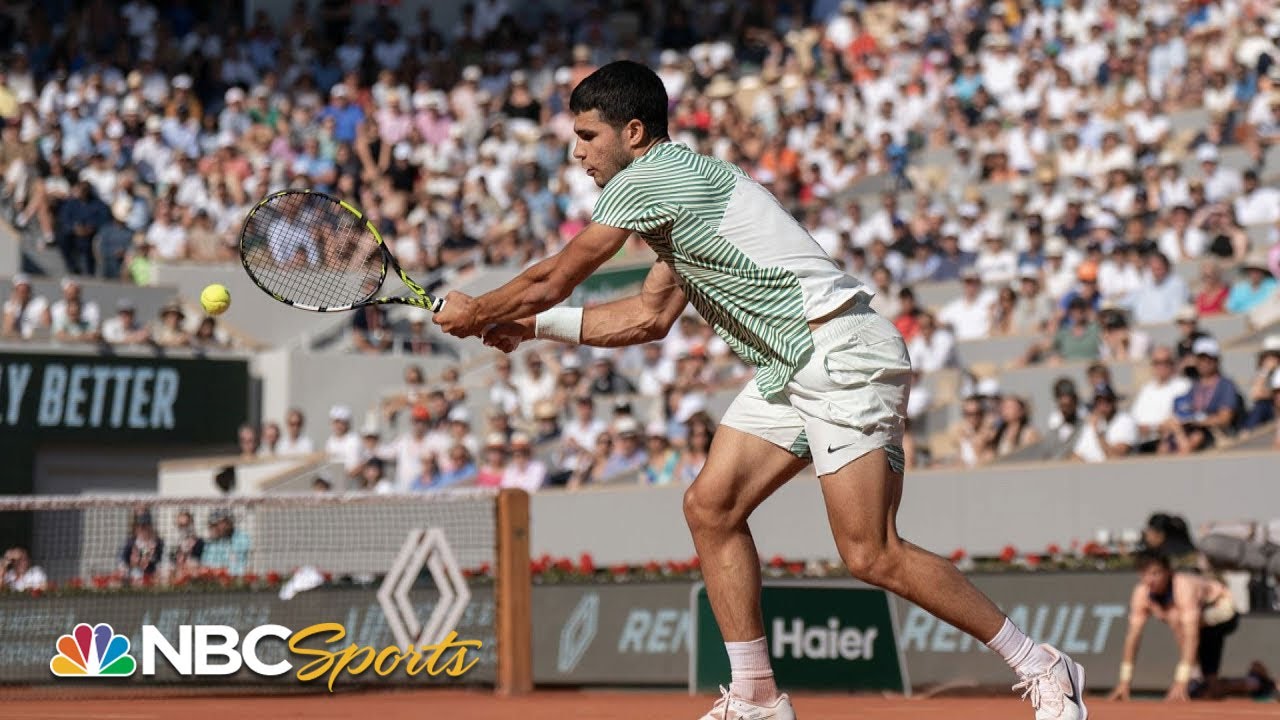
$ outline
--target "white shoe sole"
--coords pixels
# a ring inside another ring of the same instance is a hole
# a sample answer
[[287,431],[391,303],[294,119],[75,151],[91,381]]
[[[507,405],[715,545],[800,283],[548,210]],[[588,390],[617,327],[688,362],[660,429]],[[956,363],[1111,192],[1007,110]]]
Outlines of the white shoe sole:
[[1072,676],[1072,680],[1075,685],[1077,697],[1077,703],[1081,711],[1081,720],[1088,720],[1088,711],[1085,701],[1084,693],[1085,685],[1085,672],[1083,666],[1071,659],[1069,671]]

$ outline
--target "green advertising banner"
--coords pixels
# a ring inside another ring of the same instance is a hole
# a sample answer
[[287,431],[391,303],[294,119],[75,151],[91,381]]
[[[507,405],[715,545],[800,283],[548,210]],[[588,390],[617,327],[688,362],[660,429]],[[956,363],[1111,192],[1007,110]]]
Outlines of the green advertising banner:
[[249,397],[248,365],[245,360],[150,356],[63,355],[0,353],[0,428],[5,435],[28,434],[41,438],[95,443],[142,442],[226,443],[233,440],[236,427],[245,420]]
[[[910,693],[910,681],[897,642],[897,621],[887,593],[876,588],[814,582],[765,583],[762,593],[764,624],[774,671],[779,684],[788,688],[844,691],[881,690]],[[691,602],[694,639],[690,661],[690,692],[713,692],[730,681],[728,655],[703,584],[694,587]]]
[[638,292],[652,266],[651,262],[638,265],[623,265],[602,269],[592,274],[577,287],[568,302],[574,305],[585,306],[607,302]]

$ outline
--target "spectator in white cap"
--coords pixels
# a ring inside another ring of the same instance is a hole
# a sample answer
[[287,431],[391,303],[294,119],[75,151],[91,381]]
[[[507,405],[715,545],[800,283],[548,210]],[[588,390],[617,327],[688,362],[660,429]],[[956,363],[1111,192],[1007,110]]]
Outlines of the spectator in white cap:
[[1034,265],[1023,265],[1018,272],[1018,301],[1014,309],[1011,323],[1013,331],[1020,334],[1027,334],[1044,332],[1054,317],[1054,302],[1041,287],[1041,274]]
[[528,435],[518,432],[512,435],[510,443],[511,459],[504,469],[500,487],[506,489],[521,489],[532,494],[543,486],[547,477],[547,467],[542,461],[534,458],[532,443]]
[[1221,166],[1218,148],[1212,144],[1204,143],[1199,146],[1196,151],[1196,158],[1200,163],[1202,172],[1204,177],[1203,181],[1206,198],[1211,202],[1218,203],[1229,203],[1244,190],[1242,174],[1237,170]]
[[950,327],[956,339],[960,341],[976,339],[987,337],[990,333],[991,318],[990,309],[996,298],[995,292],[989,289],[984,289],[981,277],[976,269],[969,268],[962,271],[962,295],[944,306],[937,318],[940,322]]
[[1143,452],[1155,451],[1161,427],[1173,417],[1174,400],[1190,391],[1191,380],[1178,371],[1178,361],[1172,349],[1167,346],[1158,346],[1151,352],[1151,378],[1140,388],[1131,405],[1130,412],[1138,426],[1140,445]]
[[50,308],[51,322],[56,322],[65,317],[67,304],[72,301],[78,301],[81,305],[81,314],[84,321],[96,327],[100,324],[100,311],[97,303],[90,300],[86,301],[83,296],[83,290],[79,281],[69,275],[61,280],[60,286],[62,293],[62,297],[54,302]]
[[219,114],[218,121],[219,132],[234,137],[238,137],[246,133],[252,125],[252,119],[247,111],[245,103],[246,95],[242,88],[234,86],[224,92],[225,106]]
[[346,405],[333,405],[328,413],[331,424],[331,432],[325,444],[325,451],[330,461],[340,463],[350,478],[360,471],[360,438],[351,430],[352,410]]
[[524,358],[525,373],[518,376],[514,384],[519,395],[521,414],[527,418],[532,418],[534,406],[540,401],[554,399],[557,375],[546,370],[542,357],[536,352],[530,351]]
[[85,317],[80,298],[73,298],[65,302],[60,315],[52,321],[51,332],[53,339],[59,342],[76,343],[97,342],[100,338],[97,320],[91,321]]
[[1264,338],[1258,356],[1255,372],[1249,386],[1247,403],[1249,407],[1248,413],[1241,425],[1245,428],[1254,428],[1272,421],[1276,418],[1273,396],[1272,380],[1280,370],[1280,333],[1273,333]]
[[365,114],[359,105],[350,101],[350,92],[346,84],[337,84],[330,89],[330,103],[322,110],[317,119],[322,121],[327,118],[332,117],[335,123],[333,134],[334,139],[340,142],[351,143],[355,141],[358,129],[365,119]]
[[1182,454],[1197,452],[1213,446],[1218,436],[1233,434],[1241,417],[1242,398],[1235,384],[1220,373],[1220,359],[1221,349],[1218,342],[1210,337],[1201,337],[1193,343],[1192,350],[1197,376],[1188,392],[1174,400],[1174,416],[1161,427],[1163,438],[1159,452]]
[[613,449],[601,473],[601,479],[608,480],[618,479],[622,475],[642,469],[648,459],[648,455],[642,442],[640,425],[631,417],[623,416],[614,423],[613,434]]
[[647,458],[642,470],[642,483],[654,486],[667,485],[674,481],[680,461],[680,453],[673,448],[666,434],[666,424],[659,421],[647,425],[645,442]]
[[1003,285],[1012,282],[1018,274],[1017,261],[1017,254],[1007,247],[1004,237],[999,234],[989,232],[986,237],[976,259],[975,268],[984,283],[988,285]]
[[20,273],[14,275],[12,281],[12,289],[3,307],[3,316],[0,322],[0,336],[11,338],[15,337],[30,338],[37,329],[50,327],[51,321],[48,301],[43,297],[34,294],[29,276]]
[[1075,458],[1087,463],[1098,463],[1130,454],[1138,444],[1138,426],[1131,416],[1118,408],[1118,396],[1110,386],[1103,384],[1095,388],[1094,396],[1090,409],[1090,414],[1080,429],[1072,453]]
[[1249,255],[1239,266],[1244,278],[1232,285],[1227,299],[1226,308],[1228,312],[1239,314],[1246,313],[1270,299],[1276,293],[1277,283],[1268,266],[1266,258],[1262,253],[1256,252]]
[[103,341],[113,345],[122,344],[141,344],[149,342],[151,337],[149,329],[137,319],[136,306],[131,298],[123,297],[116,302],[116,314],[102,323],[102,337]]
[[305,416],[299,408],[290,408],[286,415],[284,431],[276,445],[276,454],[284,456],[289,455],[305,455],[313,452],[314,448],[310,437],[304,434],[305,426]]

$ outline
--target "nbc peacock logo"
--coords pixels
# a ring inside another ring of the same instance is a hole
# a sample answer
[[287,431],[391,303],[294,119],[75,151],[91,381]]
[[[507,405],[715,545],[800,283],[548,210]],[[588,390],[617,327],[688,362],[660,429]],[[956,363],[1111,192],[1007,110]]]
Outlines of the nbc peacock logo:
[[129,654],[130,642],[127,637],[115,634],[110,624],[102,623],[93,626],[82,622],[76,626],[71,634],[61,636],[56,643],[57,653],[50,661],[50,671],[58,677],[128,677],[136,671],[136,660]]

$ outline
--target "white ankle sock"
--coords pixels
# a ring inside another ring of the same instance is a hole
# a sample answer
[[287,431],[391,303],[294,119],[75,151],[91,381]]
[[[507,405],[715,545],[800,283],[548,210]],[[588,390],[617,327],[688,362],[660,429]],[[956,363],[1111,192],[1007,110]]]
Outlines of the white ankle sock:
[[988,647],[1001,656],[1012,669],[1023,675],[1034,675],[1048,668],[1054,661],[1054,657],[1043,647],[1037,644],[1006,617],[1002,627],[995,637],[986,643]]
[[762,637],[749,642],[725,642],[730,663],[732,680],[730,690],[733,695],[755,705],[770,706],[776,702],[779,696],[768,653],[767,638]]

